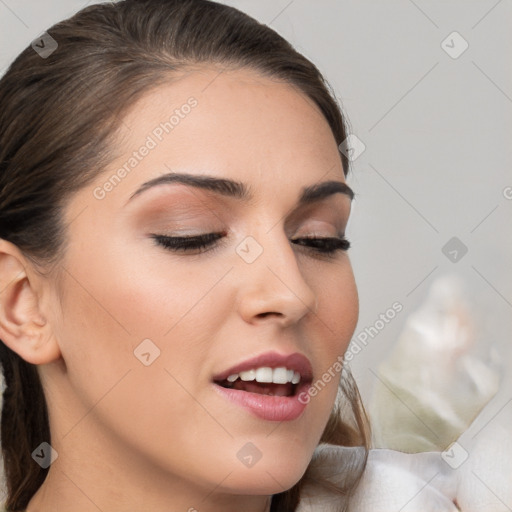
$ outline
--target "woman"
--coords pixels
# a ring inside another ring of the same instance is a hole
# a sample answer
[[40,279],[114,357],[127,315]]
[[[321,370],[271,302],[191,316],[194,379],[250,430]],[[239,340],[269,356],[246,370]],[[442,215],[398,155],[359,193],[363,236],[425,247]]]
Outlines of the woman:
[[[344,236],[354,193],[346,183],[350,162],[337,148],[348,137],[341,111],[318,69],[269,28],[233,8],[204,0],[130,0],[91,6],[48,30],[18,57],[0,81],[0,344],[5,383],[1,431],[9,511],[99,510],[278,511],[297,511],[306,482],[340,494],[338,509],[343,510],[362,473],[367,455],[368,427],[357,389],[341,363],[358,319],[358,297]],[[335,470],[343,479],[319,481],[314,465],[326,443],[340,448]]]

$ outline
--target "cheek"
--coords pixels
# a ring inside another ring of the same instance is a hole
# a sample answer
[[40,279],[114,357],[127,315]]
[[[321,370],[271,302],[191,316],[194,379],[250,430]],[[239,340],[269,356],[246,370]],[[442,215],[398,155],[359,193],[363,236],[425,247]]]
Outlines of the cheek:
[[[155,258],[150,266],[138,253],[121,256],[104,252],[101,256],[81,254],[87,265],[78,258],[68,268],[63,299],[63,314],[57,332],[72,389],[82,408],[94,411],[94,416],[112,432],[117,432],[125,442],[148,447],[148,437],[154,440],[155,457],[168,440],[169,430],[161,429],[163,425],[175,432],[191,432],[205,425],[218,435],[219,427],[191,397],[201,396],[204,378],[199,378],[200,369],[205,369],[214,349],[210,342],[227,318],[230,291],[215,285],[230,267],[201,264],[192,271],[164,259]],[[83,411],[72,411],[72,424],[84,415]],[[84,422],[81,428],[90,426]]]
[[[105,387],[101,375],[122,375],[128,368],[137,368],[150,360],[163,368],[178,369],[185,375],[194,367],[203,367],[201,361],[208,356],[208,341],[226,317],[228,298],[221,287],[215,286],[229,268],[221,264],[214,265],[203,263],[193,266],[178,265],[164,253],[148,262],[147,255],[133,250],[75,255],[74,265],[69,265],[59,336],[65,361],[78,375],[82,375],[87,386]],[[87,368],[95,368],[95,376],[87,376]]]
[[[323,331],[323,338],[325,342],[314,347],[325,362],[325,357],[330,358],[332,363],[340,355],[344,353],[356,328],[359,315],[359,300],[356,283],[348,256],[344,255],[343,259],[339,265],[324,269],[320,272],[313,274],[313,284],[318,300],[318,310],[317,314],[318,324],[318,329]],[[319,339],[317,334],[315,339]]]
[[323,338],[325,342],[314,347],[317,360],[322,361],[320,373],[317,377],[323,383],[316,387],[323,390],[324,384],[326,391],[318,392],[317,399],[329,408],[335,398],[341,373],[341,365],[340,360],[347,348],[354,333],[359,318],[359,300],[357,288],[351,266],[348,257],[336,272],[331,272],[329,277],[325,275],[325,282],[329,284],[324,286],[319,294],[318,319],[324,334]]

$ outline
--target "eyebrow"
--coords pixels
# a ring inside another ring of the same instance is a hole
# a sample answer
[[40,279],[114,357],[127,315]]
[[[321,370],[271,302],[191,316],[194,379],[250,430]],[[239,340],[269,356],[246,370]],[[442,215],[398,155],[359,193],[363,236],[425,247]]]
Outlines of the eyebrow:
[[[128,203],[135,197],[149,189],[164,184],[177,183],[187,185],[206,190],[225,196],[235,198],[240,200],[249,201],[253,197],[249,189],[244,183],[230,179],[218,177],[171,172],[155,178],[142,184],[130,197]],[[327,181],[304,187],[298,202],[299,205],[305,205],[321,200],[337,193],[343,194],[349,197],[351,202],[356,194],[346,183],[338,181]]]

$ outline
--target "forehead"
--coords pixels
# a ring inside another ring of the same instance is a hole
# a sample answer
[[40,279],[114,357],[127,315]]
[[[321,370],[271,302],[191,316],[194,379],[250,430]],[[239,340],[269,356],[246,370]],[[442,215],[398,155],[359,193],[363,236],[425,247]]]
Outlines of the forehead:
[[290,172],[291,166],[299,172],[301,167],[314,165],[325,172],[330,169],[330,176],[343,177],[341,162],[335,139],[326,120],[314,102],[294,86],[265,76],[252,69],[238,69],[224,70],[218,67],[210,66],[189,70],[148,92],[127,112],[120,127],[121,149],[128,153],[139,146],[149,137],[154,138],[158,148],[150,153],[166,159],[170,166],[190,163],[191,158],[223,173],[235,168],[238,176],[243,176],[245,170],[274,173]]

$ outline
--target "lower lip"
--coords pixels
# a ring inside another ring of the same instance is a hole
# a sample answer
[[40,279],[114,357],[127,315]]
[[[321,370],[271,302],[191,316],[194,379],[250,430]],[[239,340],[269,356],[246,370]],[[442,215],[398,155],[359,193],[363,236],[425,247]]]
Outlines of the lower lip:
[[229,400],[247,410],[259,418],[264,420],[281,422],[286,421],[291,421],[299,418],[306,408],[307,403],[304,404],[299,401],[300,394],[307,389],[310,385],[304,384],[298,387],[294,396],[279,396],[265,395],[227,388],[214,384],[216,391]]

